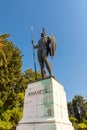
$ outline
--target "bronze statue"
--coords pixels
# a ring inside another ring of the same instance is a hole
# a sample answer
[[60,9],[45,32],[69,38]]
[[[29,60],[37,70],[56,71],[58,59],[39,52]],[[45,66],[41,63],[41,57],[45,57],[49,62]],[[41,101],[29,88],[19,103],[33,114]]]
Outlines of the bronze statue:
[[42,34],[41,32],[41,37],[39,41],[38,40],[38,45],[34,45],[34,41],[32,39],[32,44],[35,50],[36,49],[38,48],[37,57],[38,55],[38,60],[40,65],[42,78],[46,78],[46,77],[45,64],[50,76],[53,76],[52,72],[52,68],[50,63],[48,59],[48,55],[50,54],[50,56],[54,56],[56,47],[56,43],[53,35],[51,36],[47,36],[44,30],[44,28]]

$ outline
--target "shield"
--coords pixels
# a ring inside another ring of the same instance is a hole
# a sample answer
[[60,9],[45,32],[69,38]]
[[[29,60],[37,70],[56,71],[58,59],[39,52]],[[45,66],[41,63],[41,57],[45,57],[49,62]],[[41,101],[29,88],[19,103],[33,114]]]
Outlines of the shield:
[[50,45],[51,43],[50,50],[50,56],[54,56],[55,55],[56,47],[56,43],[55,38],[52,34],[50,38],[51,38],[51,40]]

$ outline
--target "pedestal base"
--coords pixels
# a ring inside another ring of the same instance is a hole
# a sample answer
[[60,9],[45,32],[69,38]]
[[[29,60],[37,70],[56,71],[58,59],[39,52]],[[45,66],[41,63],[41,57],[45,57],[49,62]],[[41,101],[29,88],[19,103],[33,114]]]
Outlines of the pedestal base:
[[19,124],[19,127],[18,125],[16,130],[74,130],[72,126],[69,124],[68,126],[68,124],[54,123],[36,123],[32,124]]
[[69,122],[67,107],[66,95],[64,89],[62,85],[54,79],[53,78],[50,78],[43,80],[29,84],[28,88],[26,90],[25,94],[24,105],[23,116],[16,129],[17,130],[74,130],[74,129],[70,121]]

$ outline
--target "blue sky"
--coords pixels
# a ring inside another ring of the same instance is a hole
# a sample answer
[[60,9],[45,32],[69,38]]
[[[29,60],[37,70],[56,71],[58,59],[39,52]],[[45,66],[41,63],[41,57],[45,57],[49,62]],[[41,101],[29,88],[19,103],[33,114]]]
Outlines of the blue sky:
[[[34,31],[33,29],[34,40],[36,44],[40,38],[40,34],[42,30],[42,27],[45,27],[46,33],[49,35],[53,33],[55,36],[57,44],[57,48],[55,56],[52,60],[49,56],[49,58],[53,68],[53,72],[56,79],[57,80],[63,85],[66,92],[68,102],[69,101],[77,94],[84,96],[86,99],[87,95],[87,0],[43,0],[45,1],[39,0],[0,0],[0,34],[7,33],[11,35],[9,39],[11,41],[18,47],[19,47],[24,55],[23,58],[23,65],[22,70],[24,71],[29,68],[30,68],[34,69],[32,51],[31,38],[30,27],[33,26]],[[40,69],[37,58],[36,57],[37,69],[37,70],[41,70]]]

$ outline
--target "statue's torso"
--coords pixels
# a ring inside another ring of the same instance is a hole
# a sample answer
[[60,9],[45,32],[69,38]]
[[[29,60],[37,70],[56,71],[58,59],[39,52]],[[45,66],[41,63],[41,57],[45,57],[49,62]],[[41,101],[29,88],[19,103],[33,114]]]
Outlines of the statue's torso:
[[43,50],[47,48],[47,37],[42,37],[38,42],[38,50]]

